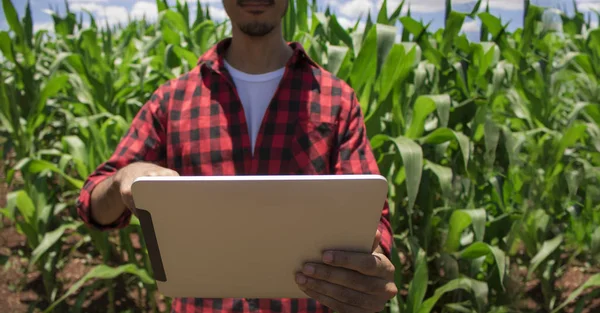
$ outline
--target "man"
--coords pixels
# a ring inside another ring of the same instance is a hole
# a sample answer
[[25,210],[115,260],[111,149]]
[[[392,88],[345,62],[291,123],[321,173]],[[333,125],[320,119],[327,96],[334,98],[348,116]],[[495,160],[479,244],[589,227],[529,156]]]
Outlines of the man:
[[[363,117],[354,92],[347,84],[321,68],[310,59],[298,43],[286,43],[282,35],[281,20],[288,7],[288,0],[245,1],[241,0],[224,0],[223,5],[232,23],[232,37],[218,43],[201,57],[196,67],[189,72],[160,86],[135,117],[130,128],[109,160],[100,165],[87,180],[78,200],[78,213],[87,224],[101,230],[125,227],[135,209],[130,188],[133,181],[139,176],[172,175],[224,175],[323,174],[355,174],[378,173],[378,168],[366,135]],[[322,264],[307,264],[302,272],[293,277],[308,299],[173,299],[171,312],[328,312],[332,310],[343,313],[380,311],[397,292],[393,279],[394,268],[389,259],[392,240],[387,201],[384,206],[371,255],[338,251],[324,252]]]

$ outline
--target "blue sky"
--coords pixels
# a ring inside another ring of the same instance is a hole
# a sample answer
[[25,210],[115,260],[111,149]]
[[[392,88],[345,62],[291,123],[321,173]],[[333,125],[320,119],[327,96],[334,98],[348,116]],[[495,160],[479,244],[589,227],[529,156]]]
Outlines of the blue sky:
[[[97,20],[110,23],[127,22],[128,16],[137,17],[146,16],[152,18],[156,16],[156,5],[154,0],[67,0],[72,10],[77,11],[88,10],[93,13]],[[337,13],[340,22],[345,25],[352,25],[361,14],[365,16],[369,9],[374,16],[381,6],[382,0],[317,0],[322,7],[329,5],[333,11]],[[443,26],[443,16],[445,0],[409,0],[413,16],[426,22],[432,21],[432,28],[437,29]],[[522,26],[523,0],[487,0],[494,15],[501,16],[503,21],[511,21],[509,28],[513,29]],[[35,29],[48,28],[53,24],[47,10],[57,7],[59,12],[64,12],[65,7],[64,0],[30,0],[31,4]],[[564,9],[570,15],[573,10],[572,0],[532,0],[533,4]],[[221,4],[221,0],[200,0],[202,6],[209,5],[212,17],[223,20],[226,16]],[[600,0],[576,0],[581,11],[592,12],[594,22],[597,26],[597,21],[593,10],[600,11]],[[470,38],[476,39],[481,24],[475,20],[468,20],[463,27],[463,31],[468,34]],[[475,1],[471,0],[453,0],[454,9],[464,11],[470,11]],[[23,17],[26,0],[12,0],[20,16]],[[7,29],[7,25],[3,10],[0,6],[0,29]],[[401,0],[388,0],[389,11],[395,9]],[[196,0],[178,0],[180,1],[188,1],[191,8],[195,10]],[[173,5],[177,0],[167,0]]]

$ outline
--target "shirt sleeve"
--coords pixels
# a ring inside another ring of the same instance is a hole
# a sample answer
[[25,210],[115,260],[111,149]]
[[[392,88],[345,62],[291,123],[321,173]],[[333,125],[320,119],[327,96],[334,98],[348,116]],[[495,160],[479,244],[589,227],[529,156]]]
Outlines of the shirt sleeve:
[[[366,131],[365,121],[358,101],[354,92],[351,93],[349,111],[342,110],[342,117],[338,127],[339,145],[335,156],[336,160],[334,163],[334,174],[380,174],[379,168],[373,153]],[[381,238],[380,245],[387,257],[391,257],[391,251],[393,240],[393,234],[390,222],[390,212],[387,198],[384,203],[378,228],[381,233]]]
[[129,164],[140,161],[151,162],[165,167],[165,116],[163,106],[164,101],[168,98],[169,94],[164,92],[164,88],[158,88],[151,97],[140,109],[134,117],[129,128],[123,136],[109,159],[98,165],[86,180],[77,200],[76,208],[79,216],[86,225],[98,230],[106,230],[119,229],[128,225],[132,214],[130,210],[126,210],[115,222],[109,225],[101,225],[92,218],[90,207],[92,190],[101,182],[115,174],[119,169]]

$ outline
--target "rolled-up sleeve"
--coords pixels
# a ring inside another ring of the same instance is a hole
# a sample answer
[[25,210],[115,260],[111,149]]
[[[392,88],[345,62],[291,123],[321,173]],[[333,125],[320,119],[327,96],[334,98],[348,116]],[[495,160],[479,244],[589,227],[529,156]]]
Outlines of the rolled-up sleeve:
[[[349,97],[347,109],[342,105],[341,117],[338,128],[339,144],[337,148],[333,170],[334,174],[380,174],[379,168],[371,147],[370,142],[367,136],[364,117],[354,91]],[[393,234],[390,222],[390,215],[389,204],[386,198],[384,203],[378,228],[381,233],[380,245],[387,257],[391,257],[391,252],[393,241]]]
[[153,93],[151,97],[140,109],[134,117],[129,128],[121,139],[116,148],[108,160],[103,161],[87,178],[77,200],[77,213],[86,225],[98,230],[120,229],[128,225],[132,214],[130,210],[125,210],[121,216],[113,223],[109,225],[103,225],[96,222],[91,215],[91,194],[96,186],[113,175],[120,169],[129,164],[140,161],[156,163],[164,166],[165,160],[165,127],[166,123],[165,116],[165,102],[169,95],[166,91],[166,86],[162,86]]

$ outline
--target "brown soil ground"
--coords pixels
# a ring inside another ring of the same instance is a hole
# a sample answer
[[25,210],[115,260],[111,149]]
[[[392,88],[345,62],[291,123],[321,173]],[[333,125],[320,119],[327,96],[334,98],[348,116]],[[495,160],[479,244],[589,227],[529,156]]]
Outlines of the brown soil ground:
[[[0,230],[0,313],[18,313],[41,312],[48,304],[40,300],[44,290],[41,278],[38,272],[25,273],[27,261],[19,256],[19,252],[26,246],[25,237],[17,233],[14,227],[5,220],[3,226]],[[543,298],[539,280],[526,281],[526,269],[514,265],[511,269],[509,292],[516,294],[524,294],[524,297],[516,299],[519,304],[517,308],[520,312],[530,312],[539,313],[546,312],[542,305]],[[86,274],[92,266],[99,264],[98,260],[90,260],[88,256],[92,248],[84,246],[71,254],[65,265],[61,268],[57,276],[63,291],[68,289],[71,285]],[[570,293],[582,284],[592,275],[600,270],[593,270],[587,269],[582,265],[574,264],[569,267],[555,285],[556,289],[561,290],[561,299],[556,303],[561,303]],[[127,284],[124,279],[117,279],[114,286],[115,290],[115,308],[116,313],[129,310],[129,312],[150,312],[139,304],[139,299],[145,299],[144,293],[140,298],[137,291],[126,288]],[[82,312],[97,313],[106,313],[109,299],[106,287],[87,292],[82,305]],[[587,298],[582,313],[600,313],[600,297],[590,297],[591,289],[579,296]],[[160,312],[166,312],[166,306],[163,298],[158,293],[155,297]],[[408,274],[410,262],[402,252],[400,258],[403,265],[402,271]],[[66,301],[67,308],[72,308],[79,298],[76,293]],[[575,312],[577,300],[563,311],[569,313]],[[68,241],[73,244],[78,241],[77,235],[71,235]],[[407,295],[407,286],[403,286],[400,292],[403,297]],[[133,237],[134,247],[139,248],[139,238]]]
[[[27,272],[27,260],[19,256],[19,252],[26,247],[25,237],[17,233],[16,229],[5,219],[4,224],[0,230],[0,313],[30,313],[41,312],[49,305],[39,296],[44,294],[44,289],[42,279],[38,271]],[[89,259],[87,251],[92,249],[84,246],[73,252],[57,274],[57,282],[62,286],[61,291],[65,291],[88,272],[92,267],[99,264],[99,260]],[[123,277],[114,280],[115,308],[115,313],[126,311],[132,312],[152,312],[140,303],[140,299],[146,299],[143,289],[141,297],[134,288],[127,288],[127,283]],[[109,302],[108,287],[103,287],[87,291],[84,299],[78,299],[77,293],[67,299],[64,306],[71,312],[77,301],[83,300],[81,307],[81,312],[92,313],[106,313]],[[155,298],[160,312],[168,312],[163,297],[155,293]],[[78,241],[77,235],[72,235],[66,241],[74,243]],[[90,286],[91,282],[85,284],[83,288]],[[136,237],[131,239],[135,242],[139,242]],[[63,312],[58,308],[55,312]]]

